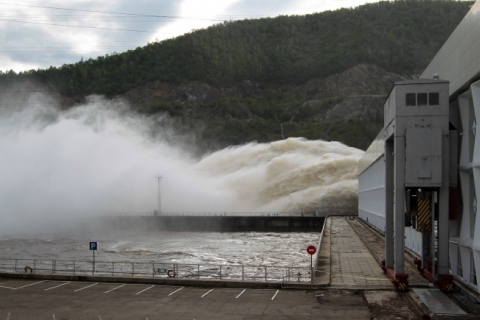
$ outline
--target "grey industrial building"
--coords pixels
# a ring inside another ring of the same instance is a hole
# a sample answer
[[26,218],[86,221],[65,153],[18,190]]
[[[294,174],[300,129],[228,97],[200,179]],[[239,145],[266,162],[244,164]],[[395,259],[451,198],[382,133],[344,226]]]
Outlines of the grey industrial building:
[[444,290],[451,290],[453,279],[458,283],[480,293],[476,272],[480,267],[480,223],[476,220],[477,204],[476,194],[480,194],[480,139],[476,139],[477,117],[480,113],[480,2],[477,1],[440,50],[418,80],[396,82],[385,102],[384,127],[369,147],[359,163],[359,217],[385,233],[386,252],[384,269],[400,290],[408,286],[408,276],[405,272],[404,259],[404,249],[408,250],[422,258],[415,260],[419,270]]

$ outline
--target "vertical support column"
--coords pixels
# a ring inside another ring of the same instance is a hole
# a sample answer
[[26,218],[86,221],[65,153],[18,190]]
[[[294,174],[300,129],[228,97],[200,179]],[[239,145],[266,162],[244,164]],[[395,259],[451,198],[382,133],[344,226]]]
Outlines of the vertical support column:
[[448,210],[449,206],[449,189],[447,186],[443,186],[440,188],[439,201],[439,210],[438,231],[439,235],[438,240],[438,274],[449,274],[449,268],[448,264],[449,260],[449,214]]
[[395,236],[394,243],[394,269],[395,275],[405,273],[405,194],[404,186],[405,184],[405,136],[395,136],[394,141],[394,149],[395,153],[394,158],[394,186],[395,190],[394,197],[394,232]]
[[393,232],[394,222],[393,216],[394,216],[393,198],[394,194],[394,162],[393,151],[394,153],[393,139],[392,139],[385,142],[385,193],[386,191],[385,200],[385,247],[385,268],[393,268],[394,256]]
[[450,140],[448,136],[442,135],[443,146],[442,147],[442,160],[443,164],[442,169],[442,185],[439,189],[438,202],[439,200],[438,231],[438,275],[449,275],[449,198],[450,194],[449,185],[449,148],[449,142]]
[[450,181],[449,176],[450,172],[449,157],[450,152],[449,137],[444,135],[442,138],[443,143],[442,150],[442,159],[443,163],[442,170],[442,185],[439,189],[438,199],[439,203],[438,226],[438,276],[437,284],[440,289],[447,292],[453,290],[453,277],[449,272],[449,206],[449,198],[450,192],[449,185]]

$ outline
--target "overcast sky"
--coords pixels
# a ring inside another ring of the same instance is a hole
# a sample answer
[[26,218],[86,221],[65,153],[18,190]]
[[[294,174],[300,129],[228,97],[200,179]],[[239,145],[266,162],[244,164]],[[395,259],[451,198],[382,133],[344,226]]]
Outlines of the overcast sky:
[[4,71],[12,69],[16,71],[50,67],[78,61],[82,58],[87,59],[114,52],[121,52],[141,46],[156,39],[160,40],[179,36],[194,29],[198,29],[227,20],[237,20],[313,13],[345,7],[354,7],[375,0],[134,0],[72,0],[68,1],[52,0],[26,0],[22,1],[0,0],[0,70]]

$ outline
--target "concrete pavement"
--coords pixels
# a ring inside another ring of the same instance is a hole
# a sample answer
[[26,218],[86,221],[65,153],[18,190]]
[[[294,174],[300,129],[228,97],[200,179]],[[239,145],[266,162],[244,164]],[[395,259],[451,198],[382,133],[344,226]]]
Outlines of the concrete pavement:
[[146,319],[150,320],[157,319],[317,319],[370,319],[371,315],[368,305],[362,295],[349,292],[289,290],[210,288],[186,287],[140,284],[100,283],[57,281],[44,281],[9,279],[0,279],[0,319],[18,320],[23,319],[52,319],[56,320],[89,319]]
[[331,278],[330,287],[365,288],[380,288],[393,289],[392,283],[386,276],[376,260],[369,251],[361,240],[350,226],[344,217],[340,218],[332,218],[330,231],[331,253]]

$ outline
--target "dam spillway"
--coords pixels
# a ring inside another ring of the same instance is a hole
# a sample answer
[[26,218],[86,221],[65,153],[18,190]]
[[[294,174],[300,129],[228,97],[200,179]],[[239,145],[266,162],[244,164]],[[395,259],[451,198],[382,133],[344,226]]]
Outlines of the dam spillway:
[[146,231],[164,231],[193,232],[203,231],[212,232],[246,232],[250,231],[255,232],[316,232],[320,231],[324,223],[325,217],[313,214],[300,214],[296,215],[272,214],[261,215],[233,215],[223,214],[213,215],[170,215],[128,216],[121,216],[103,217],[102,223],[117,230],[128,230],[134,228],[139,228]]

